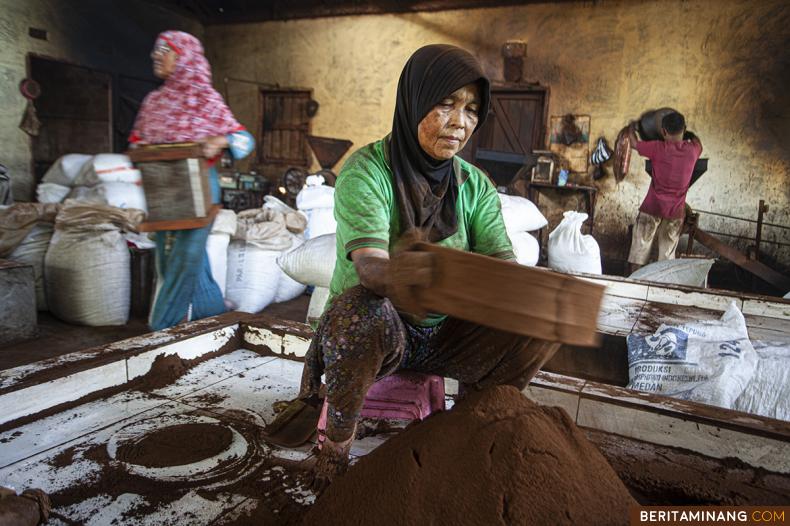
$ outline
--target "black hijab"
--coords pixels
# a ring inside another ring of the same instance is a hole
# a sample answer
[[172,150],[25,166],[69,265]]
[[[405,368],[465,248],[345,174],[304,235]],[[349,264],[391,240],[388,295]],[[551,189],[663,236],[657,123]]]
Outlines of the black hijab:
[[476,58],[467,51],[451,45],[436,44],[422,47],[413,54],[404,67],[398,85],[396,104],[390,143],[390,158],[398,201],[402,231],[406,232],[416,228],[428,234],[429,241],[434,242],[447,238],[457,231],[456,203],[458,192],[458,185],[454,172],[452,159],[443,161],[435,160],[422,150],[418,138],[418,125],[437,103],[455,91],[468,84],[476,82],[480,87],[481,100],[478,123],[475,130],[479,129],[487,116],[489,104],[489,82]]

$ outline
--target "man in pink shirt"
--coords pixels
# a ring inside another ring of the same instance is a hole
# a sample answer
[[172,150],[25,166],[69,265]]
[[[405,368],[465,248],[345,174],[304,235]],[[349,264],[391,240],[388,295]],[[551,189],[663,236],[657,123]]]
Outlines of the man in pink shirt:
[[[631,123],[629,130],[630,145],[641,155],[650,159],[652,164],[652,180],[646,196],[641,206],[633,232],[631,248],[628,260],[631,266],[631,273],[648,262],[654,240],[658,237],[658,260],[673,259],[682,229],[685,213],[685,199],[689,187],[694,166],[702,151],[701,142],[694,134],[685,130],[685,120],[682,114],[673,111],[662,118],[662,140],[654,141],[638,141],[635,131],[635,123]],[[684,141],[684,134],[691,139]]]

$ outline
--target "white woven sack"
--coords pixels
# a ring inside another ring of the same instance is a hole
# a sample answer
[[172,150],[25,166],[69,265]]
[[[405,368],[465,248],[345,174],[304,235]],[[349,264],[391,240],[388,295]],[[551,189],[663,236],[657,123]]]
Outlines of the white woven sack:
[[222,293],[225,298],[227,273],[228,249],[230,241],[230,234],[219,232],[212,232],[208,237],[206,246],[212,277],[219,287]]
[[316,208],[306,212],[308,219],[305,234],[306,239],[312,239],[327,234],[335,234],[337,227],[337,223],[334,216],[334,212],[333,208]]
[[7,258],[11,260],[32,265],[34,269],[37,310],[46,311],[47,307],[44,274],[44,266],[45,258],[53,232],[53,223],[37,223],[29,233]]
[[73,231],[56,229],[45,258],[45,282],[48,308],[55,316],[70,323],[92,326],[123,325],[128,321],[130,302],[131,276],[129,251],[121,233],[118,229]]
[[90,161],[85,163],[82,167],[74,181],[74,185],[85,186],[92,186],[104,183],[122,183],[141,184],[142,179],[139,171],[134,168],[128,156],[122,154],[105,153],[94,156]]
[[306,186],[297,194],[296,203],[298,209],[304,211],[312,210],[318,208],[334,208],[334,196],[335,188],[321,184],[322,185],[310,185]]
[[635,279],[663,283],[677,284],[698,287],[706,287],[708,274],[715,260],[714,259],[681,258],[654,262],[642,267],[630,275],[628,279]]
[[536,266],[539,259],[540,247],[536,238],[527,232],[508,232],[516,259],[520,265],[529,266]]
[[74,181],[82,168],[92,157],[91,155],[81,154],[68,154],[59,158],[46,172],[41,181],[43,183],[52,183],[70,187],[74,185]]
[[68,196],[71,191],[71,187],[55,183],[41,183],[36,187],[37,200],[41,203],[60,203]]
[[120,208],[134,208],[147,212],[147,208],[144,191],[141,186],[133,183],[113,182],[94,185],[96,186],[75,186],[68,197],[79,201],[106,204]]
[[221,209],[216,216],[211,227],[211,233],[225,233],[232,235],[236,232],[237,220],[237,215],[233,210]]
[[242,240],[234,240],[229,243],[228,252],[225,297],[236,305],[236,310],[244,312],[256,313],[262,310],[274,300],[280,280],[281,271],[277,263],[277,258],[282,252],[278,251],[261,249],[255,245]]
[[582,235],[581,226],[587,218],[587,214],[573,211],[565,211],[563,221],[549,234],[548,247],[548,264],[549,268],[563,272],[574,272],[596,274],[602,274],[600,251],[598,244],[591,235]]
[[519,196],[513,196],[502,194],[498,194],[502,207],[502,213],[506,228],[510,232],[535,231],[547,226],[548,221],[539,210],[536,205],[529,200]]
[[278,264],[286,274],[295,280],[306,285],[311,285],[319,287],[329,287],[334,270],[336,258],[336,234],[326,234],[309,240],[297,248],[282,255],[278,260]]
[[678,326],[660,325],[655,333],[648,335],[632,334],[627,337],[629,373],[628,388],[731,409],[754,375],[759,358],[749,339],[745,319],[735,303],[731,303],[719,320],[692,321]]
[[[289,301],[299,296],[304,293],[306,289],[305,285],[293,279],[280,269],[280,274],[278,286],[274,299],[274,303]],[[301,235],[292,235],[293,241],[291,248],[281,253],[280,257],[287,253],[296,249],[304,244],[304,237]]]
[[734,409],[781,420],[790,421],[790,342],[780,342],[753,341],[752,343],[758,357],[758,361],[756,371],[744,390],[736,400]]

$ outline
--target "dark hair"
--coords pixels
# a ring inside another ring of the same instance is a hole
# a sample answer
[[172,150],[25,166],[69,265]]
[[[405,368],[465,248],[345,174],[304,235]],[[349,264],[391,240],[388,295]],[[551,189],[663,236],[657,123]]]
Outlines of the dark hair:
[[669,134],[674,135],[682,132],[685,127],[685,119],[683,115],[678,112],[671,112],[663,117],[661,123],[663,129]]

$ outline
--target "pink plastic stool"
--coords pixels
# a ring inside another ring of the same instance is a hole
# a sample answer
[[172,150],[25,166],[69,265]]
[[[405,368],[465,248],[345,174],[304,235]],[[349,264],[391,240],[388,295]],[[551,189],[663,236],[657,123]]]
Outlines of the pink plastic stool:
[[[413,372],[403,371],[385,377],[374,383],[369,389],[360,415],[362,418],[385,419],[422,420],[434,413],[445,409],[445,398],[444,379],[440,376]],[[326,438],[325,434],[327,419],[328,404],[325,398],[317,427],[319,447]]]

